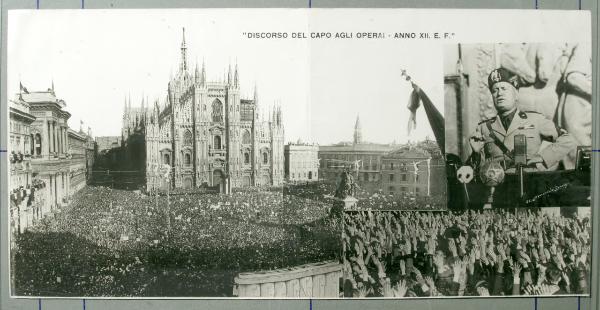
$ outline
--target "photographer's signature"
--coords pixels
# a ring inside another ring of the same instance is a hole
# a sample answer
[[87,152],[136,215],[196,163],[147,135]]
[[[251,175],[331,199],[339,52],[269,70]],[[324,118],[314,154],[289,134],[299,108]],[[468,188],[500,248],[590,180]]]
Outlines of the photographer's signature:
[[553,187],[542,193],[537,195],[532,198],[526,200],[527,205],[528,204],[534,202],[540,198],[551,193],[559,191],[559,190],[567,188],[569,184],[567,183],[561,185]]

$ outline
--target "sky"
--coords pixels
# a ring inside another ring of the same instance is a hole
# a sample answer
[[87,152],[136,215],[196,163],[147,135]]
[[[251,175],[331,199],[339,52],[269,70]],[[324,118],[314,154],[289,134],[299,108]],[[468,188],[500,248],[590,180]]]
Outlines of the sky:
[[[131,96],[132,106],[140,106],[142,98],[165,100],[170,75],[175,74],[179,65],[182,30],[185,26],[188,60],[191,68],[204,61],[208,80],[221,80],[229,66],[239,65],[242,98],[252,98],[255,84],[258,90],[260,111],[267,113],[276,101],[282,108],[286,142],[299,140],[324,144],[351,141],[356,117],[360,116],[363,140],[380,143],[415,141],[433,136],[422,107],[417,113],[417,129],[409,135],[407,129],[409,113],[406,107],[412,89],[399,73],[404,68],[428,95],[436,107],[443,113],[443,44],[452,42],[529,41],[551,32],[555,40],[560,37],[582,39],[576,26],[568,28],[544,21],[553,18],[587,26],[590,22],[582,19],[580,13],[546,13],[514,11],[511,16],[515,23],[498,29],[493,22],[505,20],[498,13],[490,14],[465,15],[465,11],[409,11],[387,10],[240,10],[236,9],[206,10],[179,10],[68,10],[10,11],[8,23],[8,71],[7,92],[11,100],[18,91],[20,82],[31,91],[48,89],[53,82],[58,97],[66,101],[66,108],[72,115],[68,125],[77,130],[81,121],[91,128],[94,136],[120,135],[124,97]],[[383,32],[387,34],[402,31],[445,31],[457,34],[449,40],[337,39],[249,39],[245,34],[252,32],[305,32]],[[520,21],[531,22],[530,31],[516,31]],[[479,23],[481,29],[473,30],[472,25]]]

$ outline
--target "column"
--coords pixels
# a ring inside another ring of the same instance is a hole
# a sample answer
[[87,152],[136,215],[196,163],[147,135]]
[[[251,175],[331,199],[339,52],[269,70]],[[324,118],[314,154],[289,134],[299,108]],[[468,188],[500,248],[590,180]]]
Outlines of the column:
[[59,143],[59,147],[58,149],[60,154],[64,153],[63,150],[63,141],[62,126],[59,125],[58,129],[57,127],[57,132],[59,139],[58,138]]
[[67,127],[65,126],[63,126],[63,153],[67,153],[68,144]]
[[55,151],[57,154],[60,153],[60,138],[58,133],[59,131],[58,123],[56,121],[54,125],[55,143]]
[[[41,151],[42,156],[48,156],[49,152],[49,137],[48,122],[44,121],[42,125],[42,132],[41,139],[40,143],[42,144],[42,153]],[[34,138],[34,146],[35,144],[35,136]],[[36,151],[34,148],[34,152]]]
[[55,152],[55,130],[53,121],[50,121],[50,152]]
[[65,148],[65,141],[64,130],[64,126],[61,126],[60,130],[61,142],[61,151],[63,154],[66,153]]
[[63,148],[63,153],[67,153],[68,151],[68,141],[67,126],[63,127],[63,143],[64,141]]

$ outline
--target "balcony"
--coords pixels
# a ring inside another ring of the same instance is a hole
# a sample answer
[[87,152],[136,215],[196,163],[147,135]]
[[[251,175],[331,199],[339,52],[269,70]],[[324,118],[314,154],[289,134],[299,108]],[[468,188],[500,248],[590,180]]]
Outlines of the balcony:
[[226,153],[226,149],[209,149],[208,153],[209,155],[210,156],[225,157]]

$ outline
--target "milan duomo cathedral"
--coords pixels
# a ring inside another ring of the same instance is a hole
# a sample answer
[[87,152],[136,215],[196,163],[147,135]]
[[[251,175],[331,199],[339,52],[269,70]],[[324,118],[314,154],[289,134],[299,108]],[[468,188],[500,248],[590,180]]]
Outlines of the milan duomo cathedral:
[[[267,117],[259,117],[259,106],[258,95],[255,86],[253,99],[241,99],[237,63],[233,72],[230,65],[226,79],[218,82],[207,81],[204,62],[200,71],[197,64],[192,75],[188,66],[185,31],[181,46],[181,60],[177,74],[168,82],[168,94],[164,103],[154,102],[153,106],[143,100],[141,107],[132,108],[130,100],[125,102],[122,131],[123,143],[130,160],[136,158],[145,164],[146,183],[146,190],[173,188],[192,188],[204,186],[217,186],[226,191],[232,188],[256,186],[277,186],[282,184],[284,171],[284,130],[280,107],[274,107]],[[165,164],[169,165],[170,173],[164,174]]]

